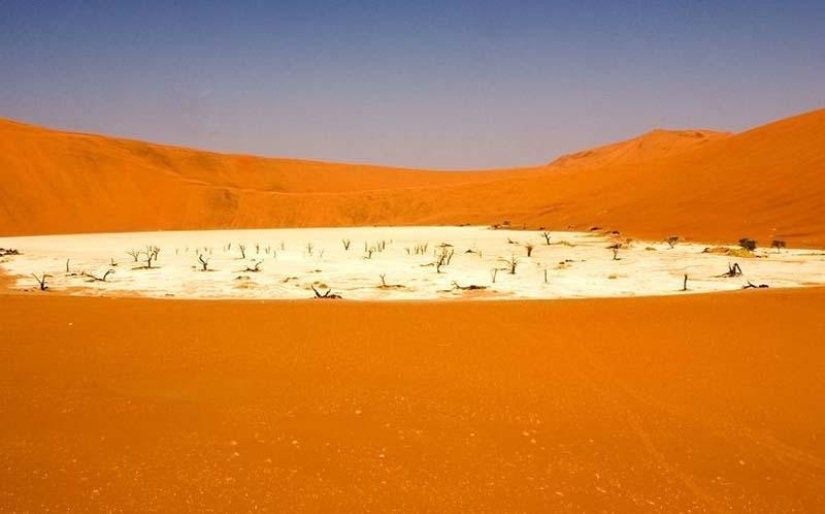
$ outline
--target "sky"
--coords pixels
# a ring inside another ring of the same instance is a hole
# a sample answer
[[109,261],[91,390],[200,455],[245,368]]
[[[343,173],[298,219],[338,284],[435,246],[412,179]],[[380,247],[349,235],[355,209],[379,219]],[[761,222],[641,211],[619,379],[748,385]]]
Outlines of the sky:
[[1,0],[0,5],[0,117],[69,130],[98,133],[227,152],[440,169],[498,168],[542,164],[560,155],[627,138],[655,128],[703,128],[736,131],[825,106],[825,2],[764,0],[622,2],[505,0],[333,1],[73,1]]

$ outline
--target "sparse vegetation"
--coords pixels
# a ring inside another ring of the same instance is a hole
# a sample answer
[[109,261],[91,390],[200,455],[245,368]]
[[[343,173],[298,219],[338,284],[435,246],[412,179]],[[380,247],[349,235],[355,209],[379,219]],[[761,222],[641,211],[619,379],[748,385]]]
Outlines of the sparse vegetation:
[[783,240],[776,239],[771,242],[771,247],[775,249],[779,252],[783,249],[786,248],[786,242]]
[[757,243],[755,240],[747,238],[740,238],[739,241],[739,246],[747,251],[752,252],[756,249]]

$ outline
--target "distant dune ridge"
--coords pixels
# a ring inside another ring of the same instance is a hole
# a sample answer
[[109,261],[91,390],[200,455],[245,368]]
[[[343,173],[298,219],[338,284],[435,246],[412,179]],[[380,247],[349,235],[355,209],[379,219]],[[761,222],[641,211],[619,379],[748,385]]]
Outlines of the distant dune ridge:
[[823,109],[781,120],[738,134],[698,130],[675,131],[655,130],[630,140],[564,156],[542,167],[470,172],[430,171],[221,154],[100,136],[57,131],[0,119],[0,235],[190,229],[368,225],[491,224],[507,220],[517,227],[559,229],[597,226],[619,230],[631,237],[659,239],[674,234],[698,241],[735,241],[746,235],[766,244],[774,237],[787,240],[790,245],[825,245],[825,220],[820,206],[825,196],[825,113]]

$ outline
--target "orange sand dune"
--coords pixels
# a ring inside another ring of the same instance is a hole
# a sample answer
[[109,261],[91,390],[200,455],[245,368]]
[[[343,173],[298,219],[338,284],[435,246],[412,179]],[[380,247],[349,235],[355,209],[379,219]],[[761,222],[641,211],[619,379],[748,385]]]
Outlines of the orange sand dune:
[[657,129],[638,137],[625,141],[563,156],[553,161],[549,166],[564,168],[575,166],[589,168],[614,164],[638,164],[645,161],[675,155],[698,147],[709,142],[730,137],[730,133],[703,130],[675,131]]
[[825,378],[822,372],[825,290],[800,291],[760,291],[704,296],[607,300],[496,303],[198,302],[50,296],[0,296],[0,494],[0,511],[253,512],[823,512],[825,505]]
[[706,131],[652,132],[637,139],[565,157],[545,167],[479,172],[435,172],[224,155],[95,136],[51,131],[11,122],[0,123],[0,172],[4,181],[0,194],[0,233],[7,235],[45,233],[249,227],[493,223],[507,220],[518,226],[558,228],[600,226],[618,229],[634,237],[659,238],[674,234],[697,240],[732,241],[747,235],[764,243],[776,236],[796,245],[825,245],[825,218],[819,211],[825,189],[825,110],[818,110],[734,135]]

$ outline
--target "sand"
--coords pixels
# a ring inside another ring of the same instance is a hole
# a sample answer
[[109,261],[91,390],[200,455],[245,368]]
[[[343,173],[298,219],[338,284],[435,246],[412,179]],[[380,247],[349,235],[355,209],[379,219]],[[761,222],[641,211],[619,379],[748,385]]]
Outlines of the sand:
[[[0,268],[17,278],[14,290],[30,291],[39,289],[32,274],[48,273],[49,294],[96,295],[134,295],[168,298],[304,299],[329,290],[349,300],[492,299],[546,299],[684,294],[738,290],[749,283],[774,287],[825,286],[825,252],[793,249],[758,249],[752,254],[739,251],[737,255],[706,253],[707,245],[679,242],[672,249],[666,242],[622,241],[611,235],[592,233],[492,230],[488,227],[352,227],[342,228],[129,233],[0,238],[0,247],[17,248],[23,255],[0,259]],[[145,269],[146,247],[151,245],[162,249],[151,269]],[[723,275],[736,262],[744,274],[732,278]],[[615,257],[609,247],[619,241],[623,245]],[[127,253],[134,250],[145,252],[135,258]],[[688,277],[688,291],[683,291],[685,273]],[[515,275],[510,272],[515,258]]]
[[825,506],[825,377],[822,373],[825,290],[758,291],[677,297],[537,302],[200,302],[14,295],[0,297],[0,420],[0,503],[6,511],[190,511],[419,512],[820,512]]
[[695,241],[731,243],[742,237],[756,238],[764,247],[774,238],[786,239],[792,246],[821,248],[825,243],[825,217],[818,215],[821,197],[825,196],[825,110],[817,110],[733,135],[699,131],[656,131],[619,144],[584,152],[534,168],[476,173],[450,173],[225,155],[97,136],[64,133],[10,122],[0,122],[0,173],[6,186],[0,189],[0,234],[11,235],[219,228],[464,224],[489,225],[507,220],[517,227],[585,230],[594,225],[617,230],[637,239],[660,239],[673,234]]

